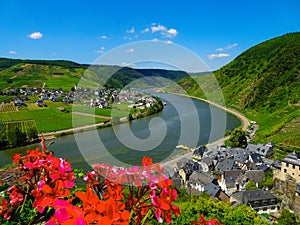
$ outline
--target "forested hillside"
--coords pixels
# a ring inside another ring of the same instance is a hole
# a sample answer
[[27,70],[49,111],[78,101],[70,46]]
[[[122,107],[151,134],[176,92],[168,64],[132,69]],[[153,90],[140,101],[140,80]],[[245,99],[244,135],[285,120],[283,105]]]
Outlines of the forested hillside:
[[121,88],[135,81],[133,86],[137,87],[158,86],[165,86],[171,81],[177,81],[186,76],[188,76],[188,74],[182,71],[177,71],[154,69],[136,69],[125,67],[102,65],[95,65],[79,64],[74,62],[62,60],[26,60],[16,59],[0,58],[0,90],[6,90],[10,88],[18,88],[35,87],[40,88],[44,86],[49,89],[58,88],[66,90],[70,90],[74,85],[78,83],[83,86],[92,88],[96,87]]
[[[267,141],[272,140],[276,142],[278,147],[285,150],[299,150],[300,142],[300,74],[300,32],[288,34],[266,41],[255,46],[244,52],[227,65],[209,75],[190,77],[182,79],[179,83],[190,95],[206,98],[203,92],[199,87],[198,82],[204,83],[209,91],[210,79],[213,75],[216,77],[222,89],[225,99],[227,107],[234,108],[244,113],[251,119],[259,122],[259,129],[256,136],[256,141]],[[211,88],[212,92],[215,88]]]

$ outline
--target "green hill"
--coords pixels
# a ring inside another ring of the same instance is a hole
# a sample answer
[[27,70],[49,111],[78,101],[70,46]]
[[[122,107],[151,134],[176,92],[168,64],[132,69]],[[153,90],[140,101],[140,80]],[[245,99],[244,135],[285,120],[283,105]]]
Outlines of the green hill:
[[[222,89],[226,102],[226,106],[236,109],[246,114],[252,120],[256,120],[259,124],[259,129],[256,135],[255,141],[267,141],[272,140],[276,143],[278,147],[284,150],[296,150],[300,151],[300,95],[300,32],[295,33],[290,33],[261,43],[249,49],[241,54],[231,62],[214,73]],[[202,90],[200,90],[197,82],[205,83],[207,90],[214,90],[210,82],[211,75],[197,76],[192,79],[188,77],[181,80],[179,83],[190,95],[206,98]],[[219,99],[214,99],[218,102]]]
[[[11,88],[42,87],[45,82],[45,87],[50,89],[59,88],[66,90],[70,90],[74,85],[80,81],[80,84],[85,87],[101,87],[105,86],[111,88],[121,88],[134,81],[136,81],[132,85],[137,87],[156,86],[164,86],[170,83],[170,81],[176,81],[188,75],[188,74],[182,71],[177,71],[153,69],[136,69],[125,67],[102,65],[95,65],[79,64],[74,62],[62,60],[26,60],[16,59],[0,58],[0,90],[3,90]],[[143,81],[139,80],[143,77]]]

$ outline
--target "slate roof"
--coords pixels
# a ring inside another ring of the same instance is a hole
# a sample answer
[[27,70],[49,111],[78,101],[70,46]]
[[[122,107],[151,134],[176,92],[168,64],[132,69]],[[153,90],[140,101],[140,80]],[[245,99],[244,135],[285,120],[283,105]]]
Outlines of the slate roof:
[[163,171],[164,175],[165,175],[169,177],[170,178],[174,176],[175,174],[176,176],[177,171],[176,173],[175,168],[169,166],[165,166],[164,169],[164,173]]
[[250,180],[256,183],[257,183],[261,182],[265,180],[265,175],[263,171],[261,170],[249,170],[251,171],[246,171],[245,174],[246,177]]
[[214,160],[212,158],[208,157],[205,157],[201,159],[201,162],[206,164],[206,165],[210,166],[214,164]]
[[259,167],[256,165],[256,163],[248,161],[246,164],[247,165],[247,169],[250,170],[258,170]]
[[249,143],[246,148],[248,150],[254,152],[256,152],[257,146],[257,145]]
[[220,190],[220,187],[219,186],[212,183],[208,183],[204,188],[204,191],[208,193],[212,198],[215,198],[218,194]]
[[249,158],[249,151],[244,149],[234,149],[232,152],[232,154],[234,158],[234,160],[240,163],[245,164],[246,162]]
[[193,181],[197,183],[201,183],[202,185],[206,185],[212,182],[213,182],[214,178],[215,177],[213,177],[207,173],[203,172],[199,172],[195,171],[191,174],[190,179],[190,181]]
[[224,178],[226,185],[227,188],[232,188],[236,187],[236,183],[242,184],[242,177],[239,181],[238,178],[243,175],[243,171],[241,170],[232,170],[230,171],[225,171],[224,174]]
[[228,157],[219,162],[216,168],[218,168],[216,169],[223,172],[228,170],[232,170],[234,165],[234,161],[233,157]]
[[240,202],[240,203],[248,205],[251,205],[251,203],[257,201],[265,204],[260,204],[259,206],[274,204],[277,204],[277,200],[275,196],[269,192],[264,190],[250,190],[248,191],[236,192],[231,195]]
[[200,147],[199,145],[199,148],[193,152],[193,155],[196,156],[201,156],[202,157],[205,151],[206,153],[207,149],[206,146],[201,145]]
[[187,162],[189,161],[189,159],[185,157],[183,158],[182,158],[176,162],[176,166],[178,170],[179,170],[185,167]]
[[215,158],[218,153],[218,151],[214,149],[210,149],[204,153],[203,156],[204,157],[208,157]]
[[285,162],[300,166],[300,157],[299,159],[297,155],[294,151],[293,153],[287,155],[286,158],[285,158],[281,161]]
[[263,161],[261,157],[258,153],[251,153],[250,156],[253,162],[256,163],[263,163]]
[[260,143],[256,145],[252,144],[248,144],[246,148],[248,150],[259,154],[263,156],[267,156],[272,150],[272,146],[274,146],[270,144],[264,145]]
[[261,164],[258,168],[258,170],[260,170],[265,172],[270,168],[265,164]]

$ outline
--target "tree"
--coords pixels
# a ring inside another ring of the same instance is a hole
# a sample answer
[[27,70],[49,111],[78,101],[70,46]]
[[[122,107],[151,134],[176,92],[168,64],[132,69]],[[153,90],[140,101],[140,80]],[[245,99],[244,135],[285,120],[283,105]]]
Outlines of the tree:
[[296,217],[294,213],[291,213],[288,209],[284,209],[286,210],[283,210],[278,220],[279,220],[278,225],[299,225],[300,223],[298,222]]
[[14,128],[8,130],[7,139],[8,142],[11,147],[19,146],[25,144],[25,143],[27,139],[26,134],[21,131],[18,127],[14,127]]
[[253,181],[249,181],[246,185],[246,187],[245,185],[246,190],[257,190],[258,188],[256,185]]
[[30,127],[27,132],[28,140],[32,140],[38,138],[38,132],[36,128],[34,127]]
[[6,146],[6,135],[7,137],[6,129],[3,123],[0,121],[0,146]]
[[229,140],[226,140],[225,143],[228,146],[234,147],[238,147],[245,148],[247,145],[247,141],[246,132],[240,127],[239,127],[235,129],[234,130],[231,134]]

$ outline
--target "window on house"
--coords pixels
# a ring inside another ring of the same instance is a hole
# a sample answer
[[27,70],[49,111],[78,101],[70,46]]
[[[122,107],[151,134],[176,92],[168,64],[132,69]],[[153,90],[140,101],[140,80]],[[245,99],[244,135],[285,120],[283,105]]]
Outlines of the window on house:
[[292,168],[295,169],[295,165],[293,164]]
[[289,163],[286,163],[286,167],[289,167]]
[[294,173],[291,174],[294,176]]
[[284,173],[288,172],[287,171],[287,169],[284,169]]

